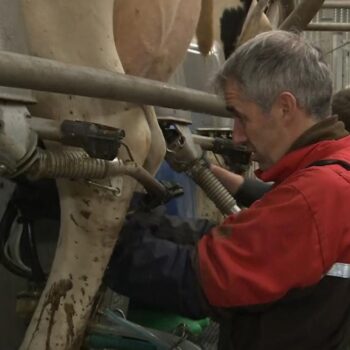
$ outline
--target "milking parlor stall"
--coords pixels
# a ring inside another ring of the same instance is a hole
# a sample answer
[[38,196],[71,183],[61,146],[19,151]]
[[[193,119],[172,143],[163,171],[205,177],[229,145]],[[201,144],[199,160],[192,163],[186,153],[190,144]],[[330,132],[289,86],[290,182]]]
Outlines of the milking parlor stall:
[[177,314],[140,308],[125,296],[112,292],[104,282],[107,267],[126,217],[140,210],[151,211],[161,207],[164,212],[183,218],[207,218],[218,224],[228,215],[241,210],[234,198],[213,174],[208,164],[213,163],[252,178],[255,165],[251,160],[249,151],[232,143],[233,120],[221,96],[215,94],[210,81],[235,48],[259,33],[279,29],[299,31],[325,50],[327,60],[333,69],[335,91],[350,85],[350,73],[345,69],[349,62],[350,1],[277,0],[0,0],[0,218],[0,350],[153,349],[217,349],[218,325],[210,319],[193,320]]

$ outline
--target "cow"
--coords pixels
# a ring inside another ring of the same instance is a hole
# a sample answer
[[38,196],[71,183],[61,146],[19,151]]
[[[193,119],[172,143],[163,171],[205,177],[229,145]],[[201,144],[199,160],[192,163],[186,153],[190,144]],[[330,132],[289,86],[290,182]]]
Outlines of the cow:
[[[194,34],[199,18],[203,21],[203,11],[213,8],[213,3],[205,0],[149,0],[106,0],[102,1],[88,0],[21,0],[30,54],[68,63],[105,69],[114,72],[124,72],[149,78],[166,81],[184,57],[186,49]],[[79,349],[82,344],[86,327],[107,265],[120,231],[128,206],[136,185],[135,180],[123,176],[122,194],[117,199],[113,192],[89,185],[85,181],[57,180],[60,202],[61,216],[60,235],[51,271],[21,346],[20,350],[53,349]],[[154,174],[162,161],[165,151],[165,144],[152,107],[62,94],[36,93],[37,104],[30,107],[30,112],[36,116],[58,120],[71,119],[95,122],[124,129],[126,134],[125,140],[136,162]],[[122,149],[120,157],[125,159],[129,156]],[[47,148],[56,148],[55,143],[48,143]],[[113,178],[100,183],[113,184]],[[200,42],[200,29],[197,33]]]

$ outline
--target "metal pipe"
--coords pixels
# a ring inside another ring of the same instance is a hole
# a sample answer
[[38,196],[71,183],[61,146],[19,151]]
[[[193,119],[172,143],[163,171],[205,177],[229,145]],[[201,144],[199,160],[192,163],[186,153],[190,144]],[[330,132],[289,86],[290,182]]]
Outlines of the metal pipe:
[[305,29],[316,14],[319,10],[324,2],[324,0],[303,0],[292,12],[283,22],[279,27],[279,29],[284,30],[290,30],[297,29],[300,31]]
[[29,125],[32,130],[38,134],[41,139],[55,141],[60,141],[64,138],[63,137],[61,130],[61,122],[54,120],[36,117],[32,117],[28,118]]
[[[54,141],[61,142],[63,137],[61,130],[61,122],[54,120],[37,117],[30,117],[28,119],[30,127],[34,132],[36,132],[41,139]],[[194,134],[192,136],[194,143],[199,145],[203,150],[213,150],[215,138]]]
[[343,0],[339,0],[333,1],[329,0],[331,1],[325,1],[322,7],[323,8],[350,8],[350,1]]
[[112,166],[109,168],[108,175],[109,176],[127,175],[135,179],[142,184],[145,189],[149,192],[158,197],[165,199],[167,198],[167,193],[166,188],[141,166],[134,162],[124,162],[122,165]]
[[197,90],[180,87],[160,82],[105,70],[79,66],[63,63],[57,61],[4,51],[0,51],[0,86],[23,88],[44,91],[67,94],[124,101],[141,104],[188,110],[232,119],[231,113],[227,111],[224,101],[217,95],[205,93]]
[[192,136],[194,143],[199,145],[203,150],[212,150],[214,147],[214,143],[215,139],[213,137],[209,137],[193,134],[192,135]]
[[346,31],[350,31],[350,23],[312,23],[310,24],[309,24],[306,30],[309,31],[333,31],[337,32]]

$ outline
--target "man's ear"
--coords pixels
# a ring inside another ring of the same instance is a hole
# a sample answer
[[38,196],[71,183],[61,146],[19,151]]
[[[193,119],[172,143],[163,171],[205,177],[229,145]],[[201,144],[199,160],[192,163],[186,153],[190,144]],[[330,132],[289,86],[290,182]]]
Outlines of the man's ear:
[[296,111],[297,111],[298,107],[297,101],[295,96],[291,93],[287,91],[281,92],[275,101],[275,106],[278,108],[283,122],[287,124],[294,120]]

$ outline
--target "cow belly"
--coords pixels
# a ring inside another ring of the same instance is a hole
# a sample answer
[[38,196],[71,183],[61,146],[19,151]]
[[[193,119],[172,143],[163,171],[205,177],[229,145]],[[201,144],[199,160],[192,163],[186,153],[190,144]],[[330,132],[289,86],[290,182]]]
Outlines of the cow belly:
[[[131,197],[136,184],[134,180],[124,177],[121,197],[116,198],[113,194],[87,185],[84,181],[57,180],[60,198],[61,216],[60,236],[50,275],[20,349],[79,349],[82,339],[103,274],[114,246]],[[23,11],[26,23],[31,52],[38,56],[56,59],[65,62],[90,66],[122,72],[122,68],[114,45],[112,19],[113,1],[77,0],[23,0]],[[149,152],[152,138],[163,139],[150,112],[146,119],[143,108],[119,102],[107,101],[73,96],[37,93],[38,104],[32,108],[32,113],[41,117],[51,117],[57,120],[68,119],[91,121],[125,129],[127,135],[125,140],[138,164],[144,164]],[[165,145],[159,140],[160,147],[153,149],[155,159],[162,159]],[[155,170],[158,165],[154,161],[149,170]],[[127,157],[124,151],[120,157]]]
[[115,39],[119,54],[126,73],[158,80],[167,81],[186,54],[186,50],[195,32],[199,17],[201,0],[130,0],[126,1],[122,0],[116,0],[114,14],[115,19],[114,24]]

